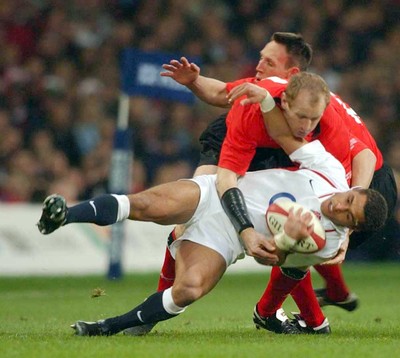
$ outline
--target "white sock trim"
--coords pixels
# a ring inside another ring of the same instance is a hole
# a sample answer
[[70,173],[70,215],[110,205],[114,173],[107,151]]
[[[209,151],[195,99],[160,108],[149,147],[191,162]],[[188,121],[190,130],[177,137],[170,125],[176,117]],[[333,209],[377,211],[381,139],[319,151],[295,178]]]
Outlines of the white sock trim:
[[128,218],[130,213],[130,204],[128,196],[124,195],[110,194],[115,197],[118,202],[118,209],[117,222],[119,222],[123,220]]
[[176,305],[173,300],[172,295],[172,287],[170,287],[163,292],[162,301],[164,309],[170,314],[175,315],[179,314],[185,311],[186,307],[181,307]]

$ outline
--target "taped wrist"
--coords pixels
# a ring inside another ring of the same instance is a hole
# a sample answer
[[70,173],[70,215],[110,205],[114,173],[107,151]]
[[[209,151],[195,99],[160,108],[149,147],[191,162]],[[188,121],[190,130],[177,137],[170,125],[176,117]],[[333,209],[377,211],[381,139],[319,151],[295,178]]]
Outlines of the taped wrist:
[[298,241],[294,239],[286,234],[285,231],[282,231],[282,232],[275,235],[274,236],[274,240],[278,248],[285,251],[290,251],[294,246],[297,242]]
[[260,103],[260,106],[261,112],[266,113],[272,110],[275,106],[275,102],[273,98],[269,92],[268,92],[266,96],[264,98]]
[[237,232],[240,233],[247,228],[254,227],[250,220],[246,205],[243,194],[237,187],[228,189],[222,196],[221,199],[221,203],[224,210],[228,216]]

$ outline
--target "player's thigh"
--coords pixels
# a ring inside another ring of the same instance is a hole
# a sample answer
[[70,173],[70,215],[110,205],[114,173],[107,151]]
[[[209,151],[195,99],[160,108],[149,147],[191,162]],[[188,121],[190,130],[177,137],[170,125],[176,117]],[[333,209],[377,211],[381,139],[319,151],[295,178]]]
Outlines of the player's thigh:
[[151,221],[165,225],[178,224],[187,222],[193,215],[198,205],[200,198],[200,188],[195,182],[188,180],[181,180],[174,182],[163,184],[133,195],[129,195],[130,205],[130,219],[141,221]]
[[182,240],[176,254],[176,277],[174,286],[181,289],[183,288],[196,290],[197,288],[201,292],[200,296],[203,296],[213,289],[220,279],[226,270],[226,261],[219,253],[212,249],[197,243],[186,240]]

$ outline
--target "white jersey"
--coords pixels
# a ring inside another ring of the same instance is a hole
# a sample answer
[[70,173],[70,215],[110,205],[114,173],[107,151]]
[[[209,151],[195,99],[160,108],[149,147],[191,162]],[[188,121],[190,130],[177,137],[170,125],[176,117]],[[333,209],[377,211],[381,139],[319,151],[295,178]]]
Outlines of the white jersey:
[[[326,233],[326,246],[321,250],[312,254],[290,253],[282,266],[289,267],[301,267],[315,265],[335,256],[340,246],[346,238],[347,229],[335,225],[321,213],[321,202],[334,193],[349,190],[343,166],[332,155],[327,152],[319,141],[314,141],[305,145],[290,155],[292,161],[300,164],[299,170],[271,169],[247,173],[238,180],[238,186],[243,193],[251,220],[254,225],[255,230],[267,236],[271,236],[266,223],[265,214],[270,204],[281,198],[289,199],[298,203],[313,211],[320,219]],[[197,183],[201,190],[200,200],[195,213],[186,225],[187,229],[182,237],[170,247],[173,255],[180,240],[190,240],[211,248],[221,254],[225,259],[228,266],[244,256],[244,249],[240,243],[238,235],[230,220],[222,208],[215,185],[216,175],[204,175],[190,179]]]

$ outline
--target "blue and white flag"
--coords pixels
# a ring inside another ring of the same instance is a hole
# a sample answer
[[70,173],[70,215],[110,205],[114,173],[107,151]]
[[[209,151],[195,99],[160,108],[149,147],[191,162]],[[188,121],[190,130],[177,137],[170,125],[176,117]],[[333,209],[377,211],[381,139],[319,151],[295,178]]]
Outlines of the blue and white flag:
[[157,52],[145,52],[132,48],[128,48],[123,50],[121,57],[121,77],[122,91],[129,96],[138,95],[146,97],[171,100],[190,104],[194,103],[195,97],[189,89],[170,78],[160,76],[160,72],[163,70],[162,65],[170,62],[171,59],[180,59],[180,55]]

